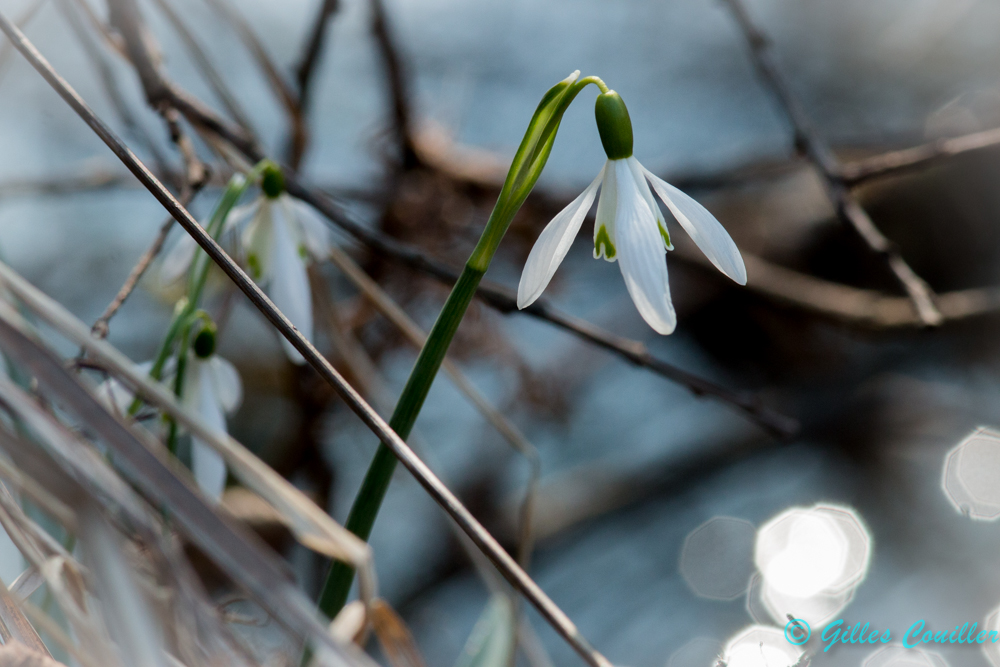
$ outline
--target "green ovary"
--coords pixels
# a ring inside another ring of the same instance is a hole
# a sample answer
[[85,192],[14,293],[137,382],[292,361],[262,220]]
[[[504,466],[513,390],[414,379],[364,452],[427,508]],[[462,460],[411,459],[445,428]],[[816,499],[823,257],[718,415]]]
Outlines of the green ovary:
[[610,260],[615,258],[616,254],[616,250],[614,244],[612,243],[605,227],[602,225],[598,230],[598,232],[595,238],[595,253],[599,258],[601,255],[601,247],[603,244],[604,248],[603,255]]

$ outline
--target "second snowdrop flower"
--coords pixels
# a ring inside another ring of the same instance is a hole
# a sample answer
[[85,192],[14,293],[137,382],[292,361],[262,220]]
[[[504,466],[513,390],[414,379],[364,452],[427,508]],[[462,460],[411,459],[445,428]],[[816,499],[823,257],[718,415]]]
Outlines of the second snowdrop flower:
[[[226,416],[234,413],[242,401],[242,384],[238,372],[231,362],[215,354],[215,329],[205,327],[197,334],[187,354],[181,394],[182,405],[202,418],[208,426],[220,433],[227,433]],[[202,490],[213,499],[219,500],[225,487],[227,472],[225,463],[220,455],[213,449],[196,437],[192,437],[191,461],[193,474]]]
[[[245,210],[232,212],[242,256],[253,279],[263,286],[275,304],[307,339],[313,340],[312,296],[307,273],[308,264],[316,260],[323,259],[328,252],[330,243],[326,226],[307,205],[285,193],[283,176],[277,167],[265,169],[262,180],[262,195]],[[305,359],[281,336],[281,342],[288,356],[294,363],[303,364]]]
[[[247,205],[234,208],[225,219],[221,241],[234,251],[252,278],[264,289],[275,304],[307,339],[313,340],[312,297],[306,268],[311,262],[324,259],[329,251],[330,241],[328,229],[313,210],[305,203],[288,195],[285,191],[283,175],[279,167],[270,162],[261,169],[261,195]],[[165,258],[161,267],[160,280],[164,285],[173,284],[188,272],[198,249],[194,239],[185,233]],[[290,360],[297,364],[304,364],[304,359],[292,345],[280,337],[284,349]]]
[[676,327],[676,317],[670,296],[665,252],[673,249],[665,219],[650,190],[650,184],[676,220],[713,264],[726,275],[741,285],[746,283],[746,270],[738,249],[721,224],[698,202],[645,169],[633,155],[633,133],[628,111],[617,92],[605,89],[597,99],[595,114],[602,143],[608,158],[597,178],[546,226],[530,252],[519,284],[517,301],[519,309],[528,306],[540,296],[565,257],[596,197],[599,185],[601,190],[594,229],[594,257],[618,263],[630,295],[642,317],[657,333],[670,334]]

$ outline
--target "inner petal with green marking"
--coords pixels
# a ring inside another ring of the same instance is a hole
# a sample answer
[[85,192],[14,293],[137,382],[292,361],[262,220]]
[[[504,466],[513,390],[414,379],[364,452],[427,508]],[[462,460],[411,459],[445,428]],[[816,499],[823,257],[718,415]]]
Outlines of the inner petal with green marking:
[[616,256],[616,249],[610,238],[605,226],[601,224],[595,237],[595,258],[599,258],[603,257],[608,260],[613,260]]
[[658,220],[658,227],[660,234],[663,239],[665,246],[667,250],[672,250],[673,246],[671,242],[669,233],[666,228],[664,222]]

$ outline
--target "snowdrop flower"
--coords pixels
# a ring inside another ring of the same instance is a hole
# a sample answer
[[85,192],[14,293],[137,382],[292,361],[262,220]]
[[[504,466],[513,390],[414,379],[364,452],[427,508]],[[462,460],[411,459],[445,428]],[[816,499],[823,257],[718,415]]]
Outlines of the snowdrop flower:
[[[312,208],[300,200],[291,197],[284,191],[284,180],[279,167],[269,166],[263,172],[260,196],[248,205],[234,208],[227,218],[223,234],[224,238],[235,239],[235,251],[250,275],[264,289],[275,304],[307,339],[313,340],[312,296],[306,268],[312,261],[321,260],[328,254],[330,242],[328,229]],[[168,284],[182,277],[191,265],[197,246],[189,235],[184,235],[164,260],[160,274],[161,281]],[[304,358],[281,336],[280,340],[290,360],[297,364],[304,364]]]
[[[226,416],[234,413],[242,401],[242,385],[238,372],[233,364],[215,354],[215,331],[205,328],[198,333],[187,356],[180,402],[184,407],[198,415],[212,429],[222,433],[227,433]],[[209,497],[219,500],[225,487],[227,473],[225,463],[219,454],[195,436],[192,440],[192,471],[199,486]]]
[[664,217],[650,190],[650,184],[676,220],[713,264],[726,275],[741,285],[746,283],[746,271],[738,249],[721,224],[698,202],[645,169],[633,155],[633,134],[627,109],[617,92],[605,90],[597,99],[595,114],[600,135],[608,159],[595,180],[545,227],[529,254],[518,288],[517,305],[524,309],[541,295],[566,255],[601,187],[594,229],[594,257],[618,263],[631,298],[645,321],[660,334],[670,334],[676,326],[676,316],[670,297],[665,252],[673,249]]
[[[284,179],[279,169],[265,169],[262,181],[262,196],[252,204],[244,223],[237,226],[243,256],[252,277],[263,286],[275,304],[307,339],[313,340],[312,298],[306,268],[310,262],[324,258],[328,252],[330,242],[326,226],[306,204],[284,193]],[[305,359],[282,336],[280,340],[288,356],[294,363],[303,364]]]
[[[180,401],[184,408],[200,417],[207,425],[221,433],[227,433],[226,417],[234,413],[241,403],[243,391],[239,374],[232,363],[215,354],[215,331],[204,327],[196,336],[186,357]],[[198,438],[192,438],[192,472],[199,486],[206,495],[217,501],[224,491],[227,472],[225,464],[220,455]],[[114,378],[103,383],[97,392],[98,396],[114,406],[122,414],[126,414],[136,395]],[[177,371],[176,359],[172,356],[163,367],[161,381],[173,390]],[[154,364],[150,361],[136,365],[139,370],[148,373]]]

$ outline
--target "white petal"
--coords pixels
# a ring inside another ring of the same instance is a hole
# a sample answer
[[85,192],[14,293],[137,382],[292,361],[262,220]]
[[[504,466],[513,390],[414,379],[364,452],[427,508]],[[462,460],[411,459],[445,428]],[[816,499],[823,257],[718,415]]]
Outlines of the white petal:
[[286,195],[282,195],[281,200],[290,210],[288,218],[294,225],[299,244],[305,247],[312,259],[321,260],[327,257],[331,243],[330,229],[311,206],[302,201]]
[[238,408],[242,401],[243,391],[240,375],[234,365],[226,359],[213,355],[208,361],[212,376],[212,384],[216,397],[226,414],[232,414]]
[[601,172],[583,192],[548,223],[539,236],[529,254],[518,287],[517,304],[519,309],[530,305],[541,295],[568,252],[594,200],[605,171],[603,167]]
[[228,214],[224,225],[224,229],[232,229],[241,227],[253,219],[261,205],[265,201],[265,197],[259,197],[247,204],[233,207]]
[[[605,165],[604,174],[594,227],[594,259],[603,257],[608,261],[616,261],[615,220],[615,214],[617,206],[617,192],[616,161],[608,160]],[[599,244],[598,240],[602,234],[602,229],[607,237],[606,242]]]
[[615,166],[618,186],[616,216],[616,236],[619,265],[630,295],[643,318],[657,333],[670,334],[676,326],[676,316],[671,302],[663,242],[658,230],[656,220],[643,199],[625,160],[619,160]]
[[658,230],[660,233],[666,250],[673,250],[674,248],[671,242],[664,217],[660,208],[653,197],[648,184],[643,174],[642,165],[633,157],[626,158],[639,191],[647,205],[653,213],[658,225]]
[[[294,244],[283,216],[276,214],[273,218],[274,232],[273,237],[271,277],[269,288],[269,295],[275,304],[308,340],[312,341],[313,331],[311,292],[305,265]],[[282,336],[280,339],[288,357],[294,363],[302,365],[305,361],[301,354]]]
[[159,272],[159,279],[162,284],[169,285],[182,278],[187,272],[190,267],[198,246],[193,238],[186,231],[182,231],[182,235],[167,254],[162,259]]
[[[208,367],[206,363],[189,350],[187,354],[180,400],[182,407],[196,413],[200,413],[203,395],[207,390],[211,396],[211,386],[204,387],[201,380],[202,366]],[[168,384],[172,392],[174,389],[174,377],[170,376]]]
[[727,232],[714,216],[695,200],[640,166],[642,170],[651,183],[658,196],[663,200],[679,223],[707,257],[719,270],[739,284],[745,285],[747,280],[745,265],[737,247]]
[[273,226],[273,207],[267,199],[261,199],[253,217],[245,226],[241,234],[241,244],[245,261],[248,266],[251,277],[259,283],[265,283],[270,279],[271,275],[273,260],[274,231]]
[[[114,378],[109,378],[100,383],[95,392],[97,396],[107,407],[112,408],[120,415],[126,415],[135,397],[134,393],[118,380]],[[152,367],[152,360],[135,365],[135,369],[146,376]]]
[[[199,439],[192,438],[192,467],[195,478],[200,488],[211,498],[215,500],[220,499],[225,486],[226,476],[226,466],[220,455]],[[189,372],[197,378],[198,388],[197,412],[210,428],[221,433],[226,433],[225,414],[213,390],[213,372],[210,363],[196,361],[189,366]]]

